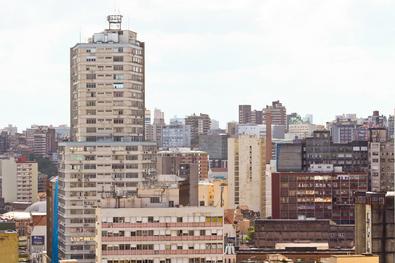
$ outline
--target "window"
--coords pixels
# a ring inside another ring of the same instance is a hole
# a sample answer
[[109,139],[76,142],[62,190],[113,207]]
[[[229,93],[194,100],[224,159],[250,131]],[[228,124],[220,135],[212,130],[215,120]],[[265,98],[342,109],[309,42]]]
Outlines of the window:
[[114,62],[123,62],[123,56],[114,56],[113,59]]
[[114,89],[123,89],[124,88],[124,84],[122,83],[114,83],[113,86]]
[[86,83],[86,88],[96,88],[96,83]]
[[150,203],[160,203],[160,198],[158,197],[150,197]]
[[94,56],[90,57],[87,57],[86,60],[88,62],[95,62],[96,61],[96,57],[92,57]]
[[87,119],[86,122],[88,124],[96,124],[96,119]]
[[87,104],[85,105],[90,106],[95,106],[96,104],[96,102],[94,101],[87,101]]
[[119,91],[115,91],[114,93],[114,97],[123,97],[123,92]]
[[114,119],[114,124],[123,124],[123,119]]
[[113,66],[114,70],[118,71],[122,71],[123,69],[123,65],[115,65]]
[[89,80],[96,79],[96,74],[88,73],[90,74],[86,74],[86,79],[91,79]]
[[114,80],[123,80],[124,79],[124,75],[122,74],[114,74],[113,77]]

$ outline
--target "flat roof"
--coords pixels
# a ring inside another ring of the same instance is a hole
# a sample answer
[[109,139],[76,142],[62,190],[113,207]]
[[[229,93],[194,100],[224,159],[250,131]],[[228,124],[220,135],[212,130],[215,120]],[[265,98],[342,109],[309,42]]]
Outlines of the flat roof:
[[75,146],[134,146],[143,145],[152,146],[156,146],[156,143],[154,142],[119,142],[108,141],[104,142],[63,142],[59,143],[59,146],[70,146],[68,147]]

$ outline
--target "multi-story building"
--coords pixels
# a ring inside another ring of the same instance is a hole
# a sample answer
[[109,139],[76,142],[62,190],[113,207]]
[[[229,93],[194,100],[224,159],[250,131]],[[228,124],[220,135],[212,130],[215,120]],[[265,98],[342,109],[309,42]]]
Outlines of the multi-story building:
[[118,15],[108,16],[109,28],[102,32],[93,34],[88,43],[77,43],[70,51],[71,113],[71,141],[144,141],[144,127],[145,107],[144,94],[145,88],[144,67],[145,63],[144,52],[144,42],[137,40],[137,33],[129,30],[121,30],[121,24],[122,16]]
[[262,124],[259,125],[255,124],[238,124],[237,127],[237,134],[238,136],[243,135],[247,135],[259,137],[264,138],[266,135],[266,126]]
[[0,160],[0,195],[7,203],[18,202],[32,203],[38,200],[38,166],[36,162],[32,162],[28,161],[24,158],[16,159],[10,158],[6,159]]
[[286,107],[281,104],[280,101],[274,101],[273,100],[272,105],[267,105],[265,109],[264,107],[264,112],[263,117],[264,115],[264,121],[266,122],[268,112],[269,113],[271,113],[271,124],[276,125],[287,125],[287,120]]
[[0,221],[0,258],[3,263],[12,263],[19,262],[18,241],[18,235],[16,231],[16,229],[15,222]]
[[193,147],[198,146],[199,140],[199,135],[203,134],[207,134],[210,128],[211,124],[211,120],[208,114],[204,114],[200,113],[200,115],[198,115],[194,114],[185,118],[185,125],[189,125],[191,128],[191,144]]
[[180,204],[186,206],[198,206],[198,183],[200,179],[208,179],[208,156],[206,152],[200,151],[192,151],[188,149],[177,148],[179,149],[171,149],[167,151],[160,151],[157,155],[157,165],[156,169],[158,174],[176,175],[184,179],[179,183],[180,191]]
[[394,191],[394,142],[369,142],[369,169],[371,186],[371,190],[379,192],[382,191]]
[[253,237],[254,247],[257,248],[262,248],[271,249],[275,248],[280,249],[287,245],[287,247],[308,245],[308,243],[319,243],[323,246],[330,249],[336,248],[351,249],[354,247],[354,226],[352,225],[337,224],[328,219],[307,220],[289,219],[259,219],[254,222],[255,230]]
[[239,124],[246,124],[251,123],[251,105],[239,105]]
[[59,175],[58,179],[59,189],[59,259],[75,259],[79,262],[95,262],[95,208],[101,206],[100,199],[118,194],[132,196],[137,194],[137,189],[144,184],[155,180],[156,148],[155,142],[142,142],[144,138],[145,97],[144,80],[144,43],[138,40],[135,32],[121,29],[122,16],[118,15],[108,16],[109,28],[99,33],[94,34],[88,43],[80,43],[71,48],[70,54],[71,68],[70,84],[71,94],[71,142],[61,143],[59,151]]
[[302,171],[303,163],[303,149],[302,144],[298,143],[280,143],[276,145],[276,170],[279,172],[295,172]]
[[228,138],[228,166],[229,208],[235,208],[238,206],[247,206],[251,211],[260,212],[261,217],[265,217],[265,176],[266,162],[265,153],[266,149],[265,144],[265,139],[253,136],[242,135],[237,138]]
[[196,168],[197,174],[199,179],[207,179],[208,177],[209,164],[208,159],[208,153],[204,151],[192,150],[188,148],[171,148],[171,149],[157,152],[157,174],[174,174],[180,176],[181,174],[180,169],[182,170],[184,169],[179,167],[183,164],[196,164],[197,170]]
[[0,154],[6,153],[9,149],[10,145],[9,140],[9,134],[5,131],[1,131],[0,134]]
[[150,263],[183,262],[210,262],[215,263],[223,262],[224,244],[223,209],[212,207],[184,207],[180,208],[168,207],[158,207],[154,209],[148,208],[96,208],[96,215],[98,219],[96,225],[96,262],[129,262],[133,261]]
[[214,168],[225,167],[227,158],[227,151],[228,135],[224,133],[216,134],[199,135],[199,150],[204,151],[208,153],[210,168]]
[[154,141],[154,132],[153,125],[151,121],[151,111],[147,109],[145,111],[145,122],[144,120],[145,126],[145,141]]
[[379,256],[380,263],[391,263],[395,261],[395,241],[394,204],[395,192],[368,192],[357,192],[355,198],[355,252],[358,254],[373,254]]
[[329,132],[330,131],[314,131],[313,136],[305,139],[303,165],[304,170],[307,171],[312,164],[332,164],[335,166],[342,167],[343,172],[368,172],[368,141],[354,141],[346,143],[334,143]]
[[317,125],[309,123],[299,123],[295,124],[288,124],[288,130],[284,137],[287,139],[303,139],[312,136],[314,131],[317,130],[324,130],[324,127],[321,125]]
[[338,115],[335,120],[330,123],[327,124],[328,128],[331,132],[332,139],[334,143],[348,143],[353,141],[356,140],[356,131],[358,126],[358,120],[356,116],[356,114],[344,114],[342,115]]
[[395,129],[394,115],[389,115],[388,122],[388,136],[390,139],[394,139],[394,127]]
[[155,109],[154,112],[153,131],[153,141],[155,141],[159,147],[160,146],[162,145],[162,131],[166,124],[165,121],[164,116],[164,112],[158,109]]
[[59,191],[59,257],[65,259],[75,259],[93,262],[95,258],[94,245],[95,223],[95,216],[94,207],[100,207],[100,198],[111,196],[117,193],[127,196],[135,195],[139,186],[154,179],[155,173],[155,164],[156,144],[149,142],[71,142],[60,144],[60,148]]
[[272,219],[296,219],[301,218],[330,219],[340,224],[354,224],[354,192],[359,191],[368,191],[368,175],[365,173],[345,173],[333,171],[333,166],[329,165],[328,170],[326,166],[320,168],[321,165],[317,165],[318,167],[317,172],[282,172],[272,173]]
[[171,124],[163,127],[162,132],[162,144],[159,146],[166,148],[188,147],[192,146],[191,145],[191,129],[189,125],[177,124]]
[[46,239],[47,255],[51,262],[58,262],[59,258],[59,253],[58,255],[59,250],[58,243],[59,238],[58,235],[58,221],[59,217],[58,212],[58,194],[59,188],[58,181],[58,177],[53,177],[48,180],[47,186],[46,197],[46,205],[47,223],[46,221],[47,229],[46,235],[48,238]]
[[227,133],[229,137],[233,137],[237,136],[237,129],[238,123],[233,121],[234,122],[228,122],[227,124],[226,133]]
[[252,111],[251,112],[251,123],[258,124],[263,124],[263,111],[261,110],[254,110]]
[[55,129],[47,126],[40,126],[34,125],[25,131],[26,141],[27,146],[30,148],[31,152],[38,156],[42,156],[41,157],[50,155],[56,152],[57,148],[56,139],[56,133]]

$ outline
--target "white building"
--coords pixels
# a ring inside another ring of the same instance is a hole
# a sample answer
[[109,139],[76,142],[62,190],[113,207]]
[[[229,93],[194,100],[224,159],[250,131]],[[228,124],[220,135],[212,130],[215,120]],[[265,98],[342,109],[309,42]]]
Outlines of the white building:
[[173,124],[163,127],[162,132],[162,147],[167,148],[188,147],[192,146],[191,145],[191,129],[189,125],[177,124]]
[[95,222],[95,207],[100,206],[100,199],[118,194],[129,196],[137,194],[138,187],[153,180],[155,175],[155,162],[156,144],[149,142],[69,142],[59,144],[60,148],[59,193],[59,257],[65,259],[77,259],[81,262],[93,262],[95,258],[94,248]]
[[323,130],[325,126],[308,123],[301,123],[299,124],[289,124],[288,128],[288,132],[285,135],[285,139],[290,139],[292,140],[297,138],[299,139],[303,139],[307,137],[311,137],[312,136],[314,131],[317,130]]
[[223,262],[224,246],[223,225],[223,217],[224,213],[222,208],[208,207],[187,207],[169,208],[96,208],[97,221],[96,226],[96,263],[111,263],[120,262],[129,263],[133,262],[150,263],[160,263]]
[[38,195],[38,166],[36,162],[31,162],[21,159],[16,161],[13,157],[9,159],[0,160],[0,196],[3,197],[5,202],[23,202],[32,203],[37,201]]

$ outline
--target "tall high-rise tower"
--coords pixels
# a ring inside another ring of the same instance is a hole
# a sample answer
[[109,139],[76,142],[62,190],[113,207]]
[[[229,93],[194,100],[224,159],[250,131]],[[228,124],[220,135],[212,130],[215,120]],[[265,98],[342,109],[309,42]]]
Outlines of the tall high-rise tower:
[[144,121],[145,107],[144,94],[145,90],[144,65],[144,42],[137,40],[137,33],[129,30],[121,30],[122,15],[111,15],[106,18],[109,23],[109,28],[100,33],[96,33],[89,39],[88,43],[79,43],[70,49],[70,85],[71,107],[70,111],[71,121],[71,141],[144,141]]
[[109,28],[100,33],[95,33],[88,43],[80,43],[71,48],[70,56],[71,70],[70,82],[71,109],[71,142],[59,143],[59,228],[59,250],[51,253],[58,253],[60,259],[73,259],[87,263],[95,262],[95,236],[96,226],[95,209],[101,206],[101,200],[108,197],[135,196],[139,187],[150,182],[155,178],[156,146],[155,142],[144,142],[144,119],[145,115],[144,98],[144,43],[139,41],[135,32],[121,29],[122,15],[108,16]]

